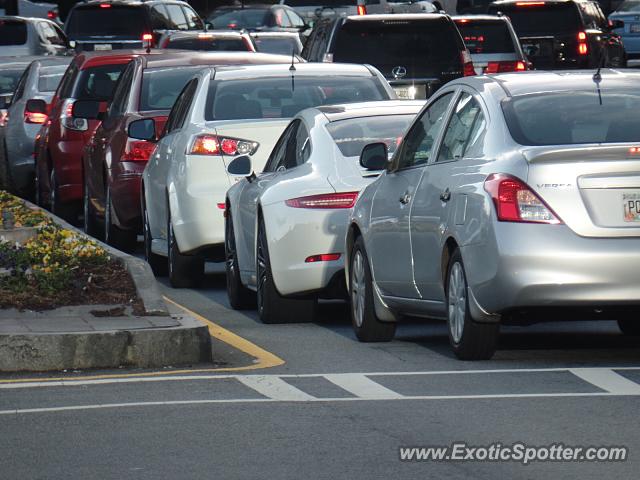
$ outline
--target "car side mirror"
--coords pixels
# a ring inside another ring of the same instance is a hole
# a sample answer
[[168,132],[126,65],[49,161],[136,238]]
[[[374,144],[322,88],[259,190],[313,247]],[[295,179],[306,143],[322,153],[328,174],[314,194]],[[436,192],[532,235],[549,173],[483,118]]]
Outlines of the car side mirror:
[[41,99],[29,99],[26,103],[25,110],[30,113],[47,114],[48,107],[46,102]]
[[131,122],[128,127],[128,136],[134,139],[150,141],[156,141],[156,130],[155,123],[154,119],[150,118],[145,118]]
[[625,23],[624,22],[623,20],[615,19],[613,20],[609,20],[608,22],[609,24],[609,28],[612,30],[624,28]]
[[236,176],[244,176],[246,177],[252,174],[253,170],[252,167],[252,163],[250,157],[246,155],[237,157],[230,162],[227,168],[227,172],[231,175]]
[[72,115],[74,118],[93,119],[101,119],[100,106],[100,102],[91,100],[78,100],[73,103],[72,111]]
[[362,151],[360,157],[360,165],[368,170],[381,170],[387,167],[388,161],[388,152],[387,145],[383,142],[366,145]]

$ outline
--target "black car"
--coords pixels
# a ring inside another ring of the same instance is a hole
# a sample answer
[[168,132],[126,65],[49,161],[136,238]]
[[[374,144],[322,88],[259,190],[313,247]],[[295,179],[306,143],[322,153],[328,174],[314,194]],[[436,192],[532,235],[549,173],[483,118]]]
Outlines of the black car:
[[321,19],[315,26],[302,52],[302,57],[311,62],[339,62],[372,64],[385,76],[400,98],[414,99],[427,98],[437,89],[449,81],[463,76],[476,74],[468,51],[459,32],[451,18],[444,14],[394,14],[390,15],[366,15]]
[[606,67],[626,67],[627,57],[622,40],[612,29],[621,27],[621,21],[608,22],[598,2],[589,0],[503,0],[491,3],[488,11],[493,14],[503,14],[508,16],[519,38],[524,51],[536,69],[572,69]]
[[74,42],[76,51],[97,51],[151,47],[155,47],[161,35],[167,32],[176,31],[203,30],[205,24],[195,11],[185,2],[177,1],[155,0],[137,3],[119,0],[108,1],[92,1],[77,4],[70,12],[66,20],[64,28],[69,40]]

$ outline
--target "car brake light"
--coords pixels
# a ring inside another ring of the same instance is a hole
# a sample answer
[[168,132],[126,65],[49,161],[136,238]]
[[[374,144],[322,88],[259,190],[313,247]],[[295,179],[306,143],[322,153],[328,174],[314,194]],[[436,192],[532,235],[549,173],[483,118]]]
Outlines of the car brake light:
[[524,62],[520,61],[505,61],[499,62],[489,62],[483,73],[489,74],[518,71],[522,71],[526,70],[526,66]]
[[193,142],[189,153],[199,155],[227,155],[231,156],[240,155],[253,155],[259,147],[258,143],[240,139],[221,137],[209,134],[204,134],[196,137]]
[[58,15],[56,11],[54,10],[51,10],[47,11],[47,18],[51,20],[55,19]]
[[136,140],[128,139],[126,144],[124,153],[122,159],[124,161],[148,161],[152,154],[156,146],[154,143],[143,140]]
[[335,209],[352,208],[358,196],[359,192],[344,192],[342,193],[337,193],[323,194],[301,197],[290,199],[285,201],[286,205],[293,208],[320,209]]
[[111,8],[111,5],[109,4],[100,4],[100,8]]
[[145,41],[149,42],[153,40],[153,35],[149,33],[146,33],[142,35],[142,40]]
[[364,5],[359,4],[358,6],[357,4],[357,15],[362,16],[367,14],[366,6]]
[[505,222],[561,224],[561,221],[539,196],[534,193],[521,179],[504,174],[490,174],[485,181],[484,188],[491,196],[496,209],[498,220]]
[[335,261],[340,259],[341,255],[340,253],[332,253],[328,254],[324,254],[314,255],[310,256],[305,259],[305,263],[312,263],[330,261]]
[[465,50],[461,51],[461,61],[463,64],[463,76],[475,76],[476,74],[469,51],[465,49]]
[[588,53],[588,49],[587,38],[586,32],[579,32],[578,35],[578,53],[581,55],[585,55]]
[[516,6],[525,6],[529,7],[534,6],[544,6],[545,4],[545,2],[541,1],[530,1],[526,2],[516,2]]
[[62,113],[60,117],[60,121],[63,127],[70,130],[79,131],[87,131],[89,127],[88,120],[83,118],[74,118],[72,114],[73,109],[73,105],[75,100],[67,99],[63,105],[61,109]]

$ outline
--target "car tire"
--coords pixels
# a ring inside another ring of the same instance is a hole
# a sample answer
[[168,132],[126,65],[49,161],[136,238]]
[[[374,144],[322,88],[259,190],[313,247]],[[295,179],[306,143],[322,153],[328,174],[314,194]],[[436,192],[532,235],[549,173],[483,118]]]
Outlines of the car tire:
[[256,304],[256,294],[243,285],[240,278],[233,221],[229,212],[225,219],[225,264],[227,293],[230,305],[234,310],[242,310],[255,308]]
[[89,194],[87,184],[85,180],[83,187],[83,228],[85,233],[97,239],[102,240],[103,238],[103,232],[96,218],[95,213],[91,207],[89,199]]
[[57,179],[55,169],[52,169],[50,176],[50,210],[53,214],[74,225],[77,225],[79,212],[78,206],[74,203],[62,203],[58,201],[58,195],[59,197]]
[[640,321],[634,318],[626,318],[624,319],[619,319],[617,322],[619,328],[624,335],[631,336],[640,336]]
[[171,286],[175,288],[194,288],[201,285],[204,275],[204,258],[198,255],[185,255],[180,252],[175,237],[171,219],[169,216],[167,232],[168,253],[167,260],[168,274]]
[[363,238],[358,236],[351,251],[349,270],[349,290],[351,319],[354,332],[360,342],[388,342],[392,340],[395,334],[396,322],[383,322],[378,319],[375,311],[373,285],[370,267]]
[[258,314],[261,321],[266,324],[294,323],[313,322],[316,316],[317,304],[317,298],[287,298],[280,295],[275,286],[272,274],[264,220],[260,217],[259,221],[257,245],[256,251],[257,301]]
[[104,215],[104,242],[124,252],[131,252],[135,249],[137,238],[137,233],[133,230],[125,230],[120,228],[113,224],[112,218],[113,210],[111,188],[107,184],[106,193]]
[[460,360],[489,360],[495,352],[499,333],[499,323],[480,323],[475,321],[470,314],[468,295],[468,284],[460,250],[456,249],[451,257],[447,272],[446,283],[447,324],[448,326],[450,343],[455,354]]
[[168,263],[166,258],[153,252],[151,247],[152,245],[152,239],[148,216],[148,212],[144,200],[144,191],[143,194],[143,198],[141,202],[143,218],[144,253],[145,255],[145,259],[150,266],[155,276],[166,276],[168,272]]

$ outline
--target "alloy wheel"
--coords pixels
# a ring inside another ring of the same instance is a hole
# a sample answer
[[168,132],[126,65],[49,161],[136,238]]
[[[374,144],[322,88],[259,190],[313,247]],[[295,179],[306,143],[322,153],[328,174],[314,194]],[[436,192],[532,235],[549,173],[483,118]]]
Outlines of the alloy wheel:
[[366,288],[365,283],[364,260],[361,250],[357,250],[353,258],[351,269],[351,303],[353,311],[353,316],[357,327],[362,327],[364,313]]
[[457,344],[461,341],[463,332],[467,305],[467,294],[466,281],[461,263],[456,262],[452,267],[450,272],[448,288],[448,321],[449,327],[453,341]]

